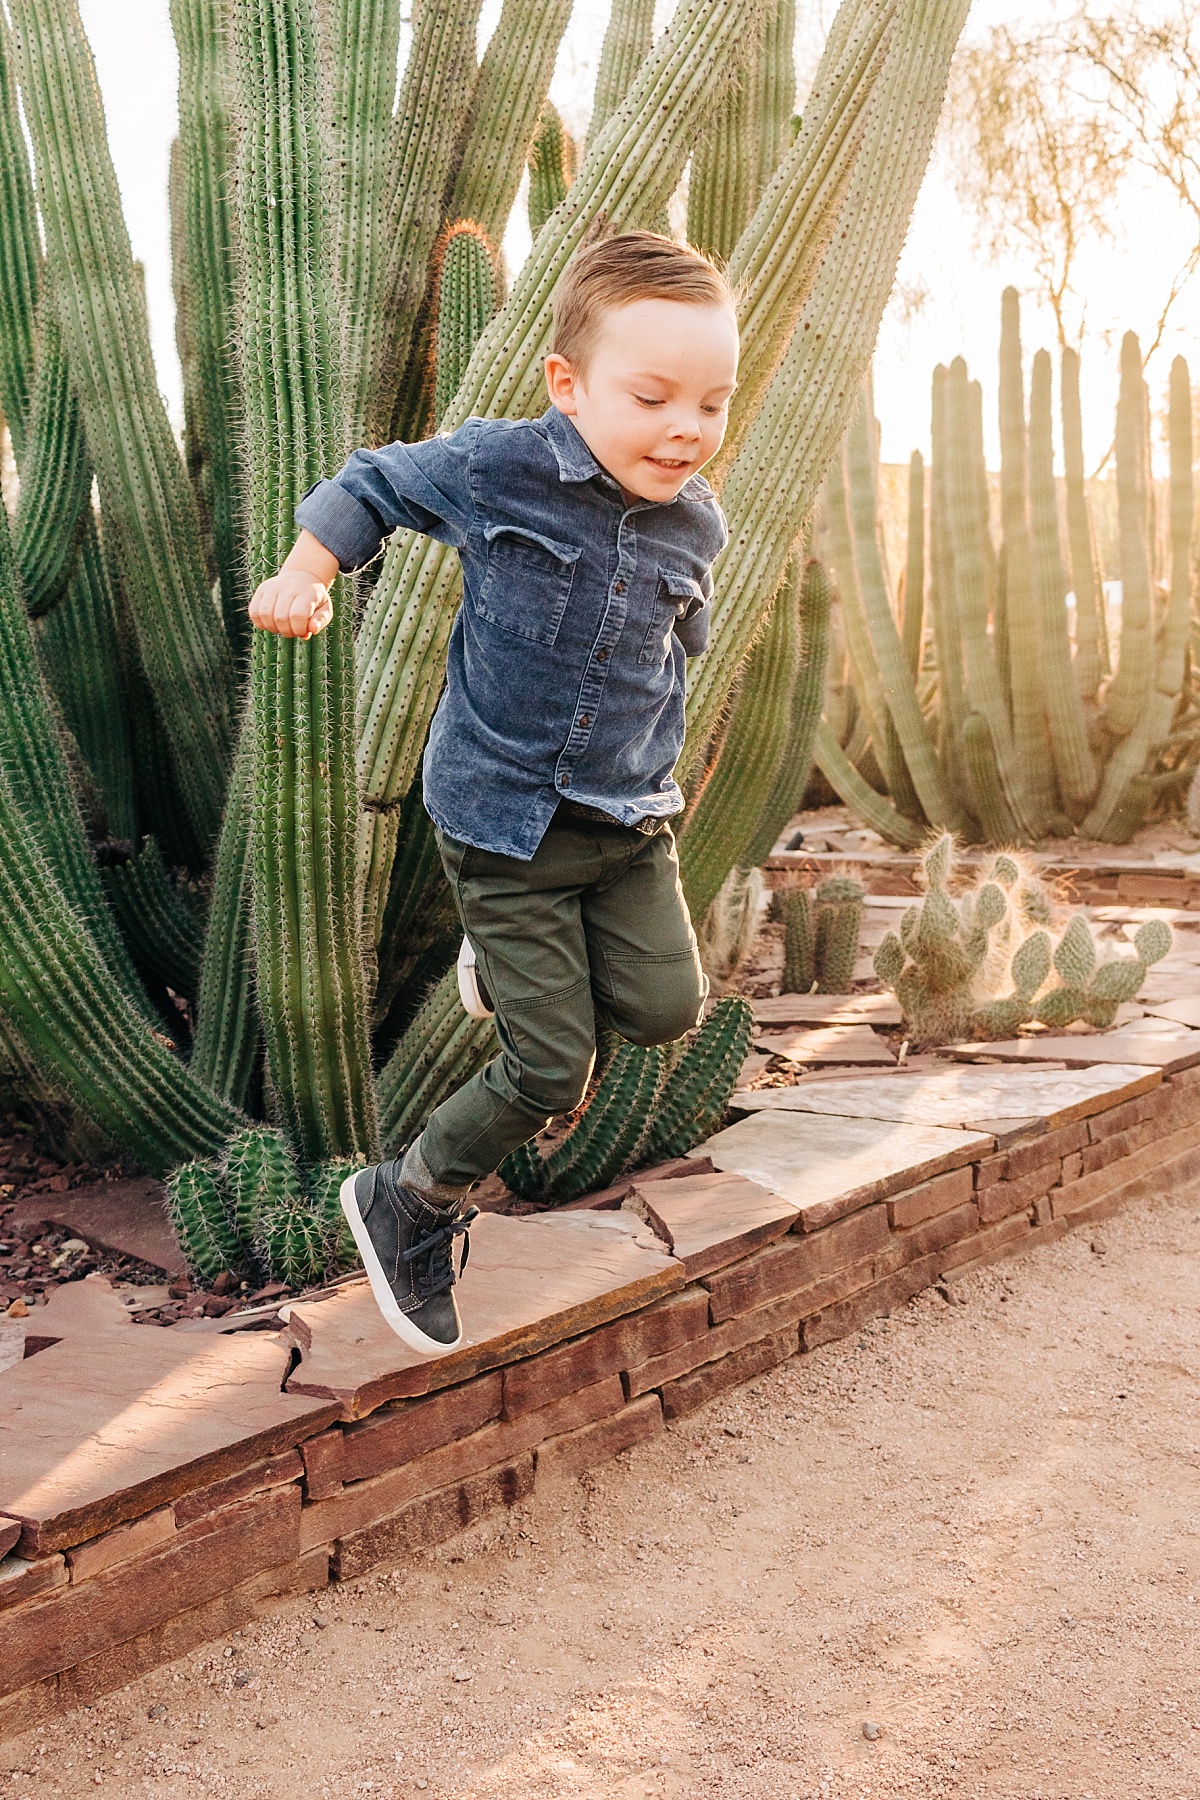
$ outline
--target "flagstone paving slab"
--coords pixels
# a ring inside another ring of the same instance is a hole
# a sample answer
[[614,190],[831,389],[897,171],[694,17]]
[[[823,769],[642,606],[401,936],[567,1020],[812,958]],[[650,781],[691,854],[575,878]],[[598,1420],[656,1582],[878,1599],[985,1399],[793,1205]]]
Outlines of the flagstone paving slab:
[[895,1064],[894,1053],[869,1025],[839,1024],[824,1028],[796,1030],[775,1035],[763,1034],[755,1039],[757,1048],[796,1063]]
[[718,1172],[674,1180],[637,1183],[624,1205],[646,1221],[683,1265],[690,1281],[741,1258],[789,1231],[798,1220],[798,1207],[754,1181],[737,1174]]
[[1033,1040],[1017,1039],[952,1046],[944,1052],[947,1056],[966,1061],[986,1057],[1003,1062],[1019,1063],[1042,1060],[1050,1047],[1055,1058],[1076,1068],[1106,1064],[1121,1065],[1132,1062],[1161,1069],[1164,1074],[1175,1073],[1200,1064],[1200,1039],[1190,1032],[1187,1037],[1160,1037],[1155,1035],[1125,1036],[1058,1036]]
[[337,1417],[336,1405],[282,1392],[291,1346],[275,1333],[210,1338],[126,1324],[68,1335],[0,1376],[0,1511],[23,1521],[22,1555],[41,1555],[67,1547],[299,1442]]
[[483,1214],[472,1227],[469,1265],[456,1292],[465,1330],[463,1346],[446,1357],[424,1360],[408,1350],[382,1320],[365,1283],[349,1285],[319,1303],[297,1303],[288,1310],[288,1334],[301,1352],[301,1363],[288,1382],[288,1393],[337,1400],[347,1417],[360,1417],[388,1399],[431,1392],[589,1330],[675,1290],[686,1282],[685,1270],[641,1220],[627,1212],[577,1211],[519,1217]]
[[1179,997],[1146,1007],[1146,1011],[1163,1020],[1177,1023],[1192,1028],[1200,1028],[1200,993]]
[[[715,1135],[700,1147],[718,1169],[738,1173],[798,1207],[804,1230],[815,1230],[861,1208],[989,1153],[994,1143],[991,1134],[869,1117],[827,1116],[827,1108],[808,1111],[776,1109],[757,1112]],[[797,1090],[773,1090],[786,1095]]]
[[[1030,1069],[956,1067],[899,1078],[864,1076],[799,1084],[795,1087],[761,1090],[737,1096],[735,1106],[742,1112],[778,1111],[819,1113],[943,1126],[970,1127],[978,1122],[1014,1118],[1041,1120],[1048,1129],[1069,1123],[1157,1086],[1162,1078],[1159,1068],[1118,1061],[1114,1066],[1077,1069],[1047,1068],[1043,1062]],[[1055,1056],[1067,1060],[1059,1046],[1107,1041],[1054,1038]],[[975,1046],[980,1054],[992,1054],[995,1044]],[[1123,1055],[1130,1055],[1127,1039]]]
[[902,1010],[891,993],[863,993],[842,995],[800,994],[782,994],[752,1001],[757,1025],[828,1025],[864,1023],[895,1026],[902,1022]]

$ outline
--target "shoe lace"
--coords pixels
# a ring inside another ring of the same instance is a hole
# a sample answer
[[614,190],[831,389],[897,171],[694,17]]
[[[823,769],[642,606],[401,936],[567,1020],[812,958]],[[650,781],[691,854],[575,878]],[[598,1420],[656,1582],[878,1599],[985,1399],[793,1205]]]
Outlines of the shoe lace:
[[479,1209],[473,1206],[459,1216],[453,1218],[410,1246],[403,1254],[404,1263],[425,1261],[425,1267],[414,1270],[414,1287],[422,1299],[453,1288],[456,1278],[453,1263],[453,1239],[461,1233],[463,1242],[458,1271],[460,1276],[467,1265],[469,1256],[469,1228],[479,1215]]

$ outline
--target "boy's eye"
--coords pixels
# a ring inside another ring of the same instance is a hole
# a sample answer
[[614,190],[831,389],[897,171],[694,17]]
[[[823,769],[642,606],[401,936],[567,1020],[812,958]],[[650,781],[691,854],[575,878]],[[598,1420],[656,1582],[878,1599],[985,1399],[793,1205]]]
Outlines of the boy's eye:
[[641,405],[652,407],[661,407],[665,402],[660,398],[651,397],[643,395],[636,395],[635,397]]
[[715,405],[707,405],[703,406],[702,410],[711,415],[715,416],[724,412],[727,408],[728,402],[726,401]]

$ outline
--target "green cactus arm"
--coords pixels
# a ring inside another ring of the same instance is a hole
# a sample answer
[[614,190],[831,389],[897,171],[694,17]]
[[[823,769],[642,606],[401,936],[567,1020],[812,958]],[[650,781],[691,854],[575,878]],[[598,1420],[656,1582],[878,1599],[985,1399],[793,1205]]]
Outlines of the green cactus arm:
[[211,1160],[188,1162],[174,1171],[167,1183],[167,1205],[172,1224],[190,1270],[203,1280],[210,1281],[226,1271],[241,1273],[244,1267],[243,1250],[228,1222],[219,1169]]
[[528,215],[531,237],[536,238],[546,220],[565,198],[575,174],[575,146],[556,108],[548,99],[544,104],[528,157],[529,178]]
[[365,420],[361,441],[377,443],[391,439],[397,397],[415,345],[415,333],[426,295],[429,256],[444,221],[443,204],[476,72],[475,40],[481,0],[434,0],[415,9],[412,40],[401,83],[386,158],[390,179],[385,187],[383,232],[359,247],[359,253],[379,258],[379,266],[360,288],[366,313],[357,335],[357,362],[348,365],[345,378],[351,417]]
[[623,1043],[600,1079],[577,1122],[546,1160],[547,1190],[556,1202],[564,1203],[611,1182],[636,1160],[652,1126],[655,1105],[664,1071],[663,1049]]
[[[257,994],[270,1080],[280,1114],[306,1162],[373,1151],[376,1135],[356,875],[352,608],[337,596],[332,623],[309,643],[258,631],[252,649],[251,861]],[[238,7],[233,23],[241,111],[237,161],[240,270],[239,316],[249,484],[247,530],[251,578],[260,579],[277,568],[293,532],[292,513],[305,489],[343,453],[335,299],[324,235],[322,92],[313,0],[281,0],[271,8]],[[280,417],[278,395],[289,396],[288,413]]]
[[986,841],[997,846],[1018,842],[1021,834],[1008,803],[999,774],[993,741],[987,721],[979,713],[971,713],[963,725],[963,742],[967,776],[974,812],[982,826]]
[[112,861],[100,872],[103,886],[110,899],[130,951],[137,965],[184,997],[194,999],[198,986],[203,935],[195,916],[171,886],[158,844],[150,837],[139,854],[122,861]]
[[873,412],[868,381],[846,439],[846,464],[859,592],[870,647],[884,697],[918,801],[930,824],[957,830],[963,822],[927,731],[892,608],[879,544],[872,436]]
[[831,588],[823,565],[818,559],[795,557],[784,584],[800,583],[801,648],[799,665],[792,688],[788,733],[776,778],[761,803],[761,815],[744,853],[745,865],[758,868],[766,861],[780,833],[801,805],[811,775],[815,734],[822,715],[829,646]]
[[246,1251],[258,1249],[263,1218],[282,1203],[299,1201],[302,1192],[300,1175],[284,1134],[270,1127],[253,1126],[231,1138],[220,1160],[220,1181],[228,1220]]
[[20,89],[35,149],[39,205],[55,276],[55,296],[71,378],[81,405],[104,510],[120,559],[142,661],[150,678],[188,812],[201,843],[208,843],[219,827],[231,737],[230,664],[227,639],[208,592],[195,504],[157,385],[141,285],[132,258],[105,134],[98,84],[75,0],[13,0],[10,10]]
[[866,370],[940,114],[950,59],[965,18],[966,0],[906,0],[898,15],[895,56],[889,57],[863,131],[862,142],[838,217],[839,253],[824,260],[788,347],[726,478],[721,499],[732,524],[731,540],[713,566],[716,595],[710,649],[691,663],[687,713],[690,743],[697,747],[706,740],[721,709],[730,679],[785,565],[798,525],[811,511],[823,475],[846,425],[858,384]]
[[1020,302],[1016,288],[1008,287],[1002,297],[999,385],[999,413],[1001,456],[1001,518],[1004,546],[1005,608],[1014,748],[1024,774],[1031,829],[1041,836],[1048,816],[1058,810],[1053,759],[1049,752],[1037,605],[1035,600],[1033,546],[1030,533],[1028,448],[1020,324]]
[[1132,331],[1123,338],[1115,446],[1122,589],[1121,628],[1118,667],[1106,695],[1106,719],[1114,735],[1125,736],[1131,732],[1155,679],[1150,567],[1148,557],[1147,430],[1147,402],[1140,346]]
[[1195,506],[1193,480],[1194,443],[1190,373],[1186,360],[1180,355],[1173,360],[1170,377],[1169,410],[1170,480],[1170,583],[1164,626],[1158,649],[1155,689],[1164,696],[1176,701],[1183,689],[1185,656],[1189,629]]
[[792,141],[796,97],[795,40],[797,19],[795,0],[773,0],[766,15],[761,60],[762,71],[759,102],[759,124],[757,136],[758,163],[754,193],[756,204],[774,175]]
[[920,451],[914,450],[911,455],[909,469],[904,602],[902,620],[902,642],[911,680],[915,685],[920,678],[925,618],[925,513],[926,491],[924,460]]
[[34,393],[20,470],[21,486],[13,536],[13,550],[24,603],[31,617],[41,617],[57,605],[64,595],[75,571],[81,541],[90,519],[91,470],[77,402],[70,388],[69,374],[52,309],[47,304],[41,313]]
[[151,1172],[162,1173],[189,1157],[211,1155],[245,1120],[194,1078],[113,979],[96,940],[65,893],[5,775],[0,781],[0,1012],[43,1077]]
[[931,396],[931,424],[933,455],[930,502],[930,565],[929,602],[937,664],[939,753],[963,810],[969,809],[970,799],[965,764],[964,730],[969,709],[964,688],[962,646],[954,594],[954,558],[949,522],[947,466],[949,461],[948,368],[938,364],[933,373]]
[[[212,563],[220,585],[222,608],[231,643],[243,651],[248,641],[247,596],[240,557],[238,511],[243,483],[236,364],[229,351],[234,337],[234,197],[229,24],[226,0],[171,0],[171,20],[179,55],[179,119],[176,242],[173,269],[179,313],[186,318],[189,355],[185,362],[185,437],[193,479],[210,532]],[[389,122],[393,82],[388,87]]]
[[1096,967],[1097,951],[1088,923],[1082,915],[1076,913],[1069,922],[1053,954],[1054,968],[1064,984],[1086,988]]
[[512,1193],[524,1200],[539,1201],[546,1197],[546,1176],[545,1163],[534,1138],[507,1155],[498,1167],[497,1173]]
[[781,993],[810,993],[816,978],[816,927],[811,890],[798,886],[786,896],[784,916],[785,934],[784,966]]
[[1095,700],[1102,678],[1109,673],[1109,654],[1105,606],[1086,489],[1080,390],[1080,360],[1078,351],[1066,346],[1062,352],[1060,372],[1064,467],[1071,580],[1076,602],[1074,671],[1082,699]]
[[969,707],[986,721],[1005,798],[1022,838],[1032,834],[1025,812],[1024,772],[1019,768],[992,641],[987,630],[987,575],[978,490],[972,453],[972,402],[966,363],[957,357],[951,367],[947,395],[947,514],[953,554],[953,596],[961,639]]
[[42,272],[42,255],[38,234],[33,181],[18,107],[10,28],[6,18],[0,10],[0,271],[0,412],[8,425],[15,457],[20,464],[24,454],[26,421],[33,395],[35,359],[36,320]]
[[191,1068],[199,1080],[233,1105],[244,1104],[261,1045],[261,1029],[252,991],[253,961],[251,916],[252,886],[250,855],[251,781],[254,740],[252,728],[243,723],[231,778],[229,796],[215,859],[210,906],[201,959]]
[[94,517],[89,515],[73,577],[63,600],[33,628],[46,680],[102,794],[111,836],[131,842],[137,834],[135,795],[133,722],[127,684],[128,649],[116,598],[109,578]]
[[590,150],[606,124],[625,99],[653,43],[654,0],[613,0],[604,39],[594,92],[592,113],[584,153]]
[[[544,228],[506,303],[479,340],[459,392],[442,424],[451,430],[472,414],[522,417],[535,403],[551,326],[550,299],[555,284],[589,226],[602,212],[613,229],[622,229],[638,206],[665,204],[683,167],[694,134],[713,102],[711,71],[714,64],[734,65],[746,30],[756,17],[761,0],[685,0],[635,82],[633,90],[592,147],[562,206]],[[359,636],[360,775],[365,798],[374,805],[398,800],[412,784],[443,678],[445,653],[461,587],[455,553],[412,532],[395,536],[365,613]]]
[[[415,782],[397,813],[395,837],[389,858],[390,880],[378,930],[377,976],[373,1004],[373,1024],[383,1027],[393,1006],[427,960],[441,949],[456,951],[460,925],[438,850],[433,823],[424,809],[420,782]],[[445,961],[436,973],[444,973]]]
[[259,1219],[255,1247],[257,1255],[273,1279],[285,1281],[289,1286],[304,1288],[323,1280],[334,1254],[332,1221],[320,1214],[302,1191],[279,1196],[265,1205]]
[[468,127],[459,154],[459,167],[448,211],[450,219],[473,219],[495,244],[503,238],[554,70],[559,45],[571,13],[572,0],[505,0],[498,23],[486,48],[470,102]]
[[1134,935],[1134,946],[1139,958],[1148,968],[1166,957],[1172,948],[1174,937],[1171,927],[1163,919],[1152,919],[1143,922]]
[[815,958],[818,993],[843,994],[851,991],[859,949],[863,908],[861,898],[819,904],[817,911],[817,932]]
[[886,766],[888,709],[882,683],[872,650],[860,591],[855,540],[848,497],[844,448],[840,446],[826,473],[824,493],[832,558],[849,669],[860,712],[869,732],[879,761]]
[[434,252],[433,329],[434,364],[433,375],[435,417],[440,419],[457,391],[476,342],[496,310],[498,282],[498,255],[483,229],[470,219],[462,218],[445,231]]
[[729,1098],[748,1052],[753,1032],[753,1007],[742,996],[730,995],[717,1002],[677,1064],[666,1075],[658,1095],[648,1133],[639,1153],[642,1163],[681,1156],[715,1131],[727,1109]]
[[491,1019],[474,1019],[464,1012],[459,996],[456,971],[452,968],[436,983],[378,1075],[381,1140],[385,1154],[394,1156],[417,1136],[433,1109],[466,1081],[496,1053],[496,1037]]
[[785,585],[778,594],[758,643],[751,649],[731,705],[731,715],[719,758],[680,836],[680,874],[691,915],[701,920],[732,868],[741,861],[765,793],[772,788],[788,744],[791,697],[799,670],[801,649],[798,591],[794,585]]
[[764,100],[766,39],[764,32],[756,49],[693,153],[688,188],[687,241],[725,264],[737,243],[759,199],[760,124]]
[[1080,694],[1073,672],[1065,599],[1066,581],[1063,569],[1053,462],[1052,377],[1050,353],[1039,350],[1033,362],[1030,404],[1029,449],[1030,524],[1034,556],[1034,581],[1039,623],[1038,637],[1044,686],[1046,716],[1060,791],[1066,811],[1077,821],[1085,814],[1096,792],[1098,775],[1089,744]]
[[[396,186],[414,171],[393,161],[413,96],[406,69],[405,92],[395,124],[396,76],[403,9],[392,0],[325,0],[319,12],[328,71],[329,101],[328,239],[339,303],[348,441],[355,445],[375,442],[372,386],[378,376],[379,334],[383,325],[380,285],[384,279],[395,221]],[[462,9],[434,4],[408,9],[414,17],[413,71],[438,79],[425,61],[433,20],[450,19],[452,32]],[[432,206],[439,206],[446,169],[428,196]],[[453,122],[430,117],[428,126],[454,128]],[[458,71],[451,60],[450,79]],[[423,244],[427,255],[433,236]]]
[[900,814],[886,798],[872,789],[850,762],[826,722],[822,719],[815,733],[814,760],[842,802],[858,815],[864,824],[877,831],[888,841],[902,848],[915,849],[923,839],[925,831]]

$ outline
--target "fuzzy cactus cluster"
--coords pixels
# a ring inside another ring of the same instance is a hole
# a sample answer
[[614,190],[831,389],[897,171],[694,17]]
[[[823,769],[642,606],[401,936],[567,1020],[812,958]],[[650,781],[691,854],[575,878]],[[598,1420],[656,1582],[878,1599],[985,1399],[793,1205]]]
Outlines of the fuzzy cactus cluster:
[[1004,851],[994,857],[981,881],[964,888],[955,883],[955,841],[943,833],[922,855],[923,898],[905,911],[898,932],[887,933],[874,956],[875,973],[899,1001],[914,1042],[944,1044],[968,1038],[992,1039],[1011,1036],[1020,1026],[1035,1022],[1059,1029],[1080,1020],[1098,1028],[1113,1025],[1119,1006],[1137,997],[1150,966],[1168,954],[1172,940],[1171,928],[1162,920],[1147,920],[1136,931],[1132,956],[1115,956],[1098,944],[1084,915],[1076,913],[1060,927],[1054,898],[1021,856]]

